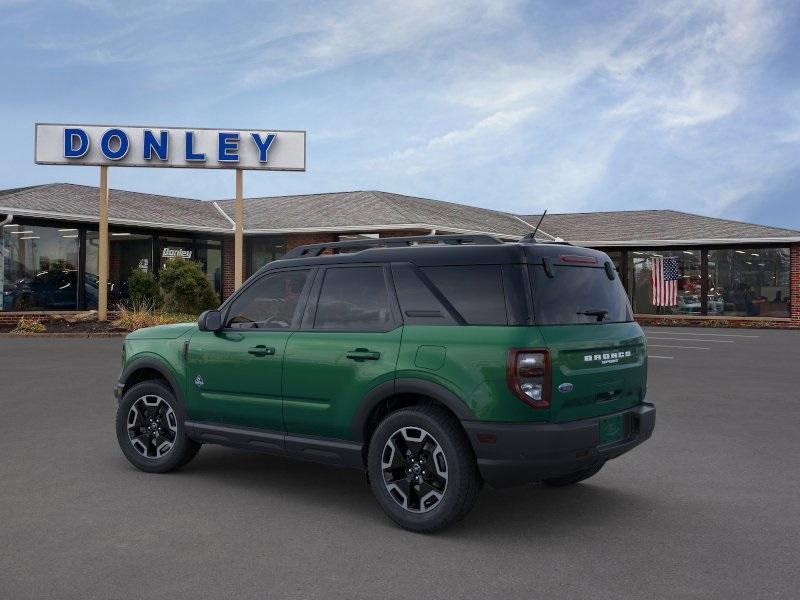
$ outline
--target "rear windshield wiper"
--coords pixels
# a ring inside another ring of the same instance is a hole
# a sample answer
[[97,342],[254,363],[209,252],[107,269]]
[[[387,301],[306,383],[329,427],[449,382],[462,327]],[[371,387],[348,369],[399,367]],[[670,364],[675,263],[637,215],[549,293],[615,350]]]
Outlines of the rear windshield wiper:
[[598,322],[601,322],[605,318],[609,311],[604,309],[588,309],[584,311],[579,311],[576,313],[580,315],[595,316]]

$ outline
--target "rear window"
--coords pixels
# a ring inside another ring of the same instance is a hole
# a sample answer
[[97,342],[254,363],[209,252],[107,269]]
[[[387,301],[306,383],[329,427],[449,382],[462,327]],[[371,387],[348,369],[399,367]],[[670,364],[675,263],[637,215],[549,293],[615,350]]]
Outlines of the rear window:
[[463,318],[469,325],[507,325],[508,321],[500,265],[475,265],[473,266],[458,266],[424,267],[420,269],[424,274]]
[[633,320],[631,308],[626,294],[617,275],[611,281],[604,268],[577,266],[552,266],[553,277],[548,277],[542,265],[532,265],[530,269],[533,288],[534,316],[537,324],[546,325],[591,324],[628,322]]

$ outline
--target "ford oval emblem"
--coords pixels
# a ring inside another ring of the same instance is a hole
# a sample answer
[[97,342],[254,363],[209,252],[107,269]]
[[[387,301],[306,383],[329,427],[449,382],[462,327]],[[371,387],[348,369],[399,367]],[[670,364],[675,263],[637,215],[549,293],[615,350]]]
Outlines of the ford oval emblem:
[[558,387],[558,391],[562,393],[568,393],[572,391],[574,387],[572,383],[567,382],[560,384]]

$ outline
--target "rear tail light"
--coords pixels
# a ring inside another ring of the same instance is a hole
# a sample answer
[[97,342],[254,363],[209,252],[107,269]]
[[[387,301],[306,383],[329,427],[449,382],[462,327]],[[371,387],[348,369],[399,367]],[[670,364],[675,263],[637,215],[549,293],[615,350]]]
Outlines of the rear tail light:
[[550,404],[550,358],[547,350],[539,349],[511,349],[508,356],[507,369],[507,380],[509,388],[522,401],[535,408],[548,408]]

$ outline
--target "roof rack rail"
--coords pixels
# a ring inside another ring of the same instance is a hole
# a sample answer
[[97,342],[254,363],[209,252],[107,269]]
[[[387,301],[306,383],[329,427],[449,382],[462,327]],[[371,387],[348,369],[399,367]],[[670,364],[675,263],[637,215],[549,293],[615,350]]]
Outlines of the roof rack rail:
[[471,235],[458,235],[432,235],[365,239],[314,244],[299,246],[286,253],[282,258],[286,259],[297,258],[316,257],[328,250],[334,250],[342,248],[352,248],[365,249],[383,247],[399,247],[416,245],[420,243],[428,244],[461,245],[469,244],[484,245],[504,244],[501,240],[493,236],[481,234]]

